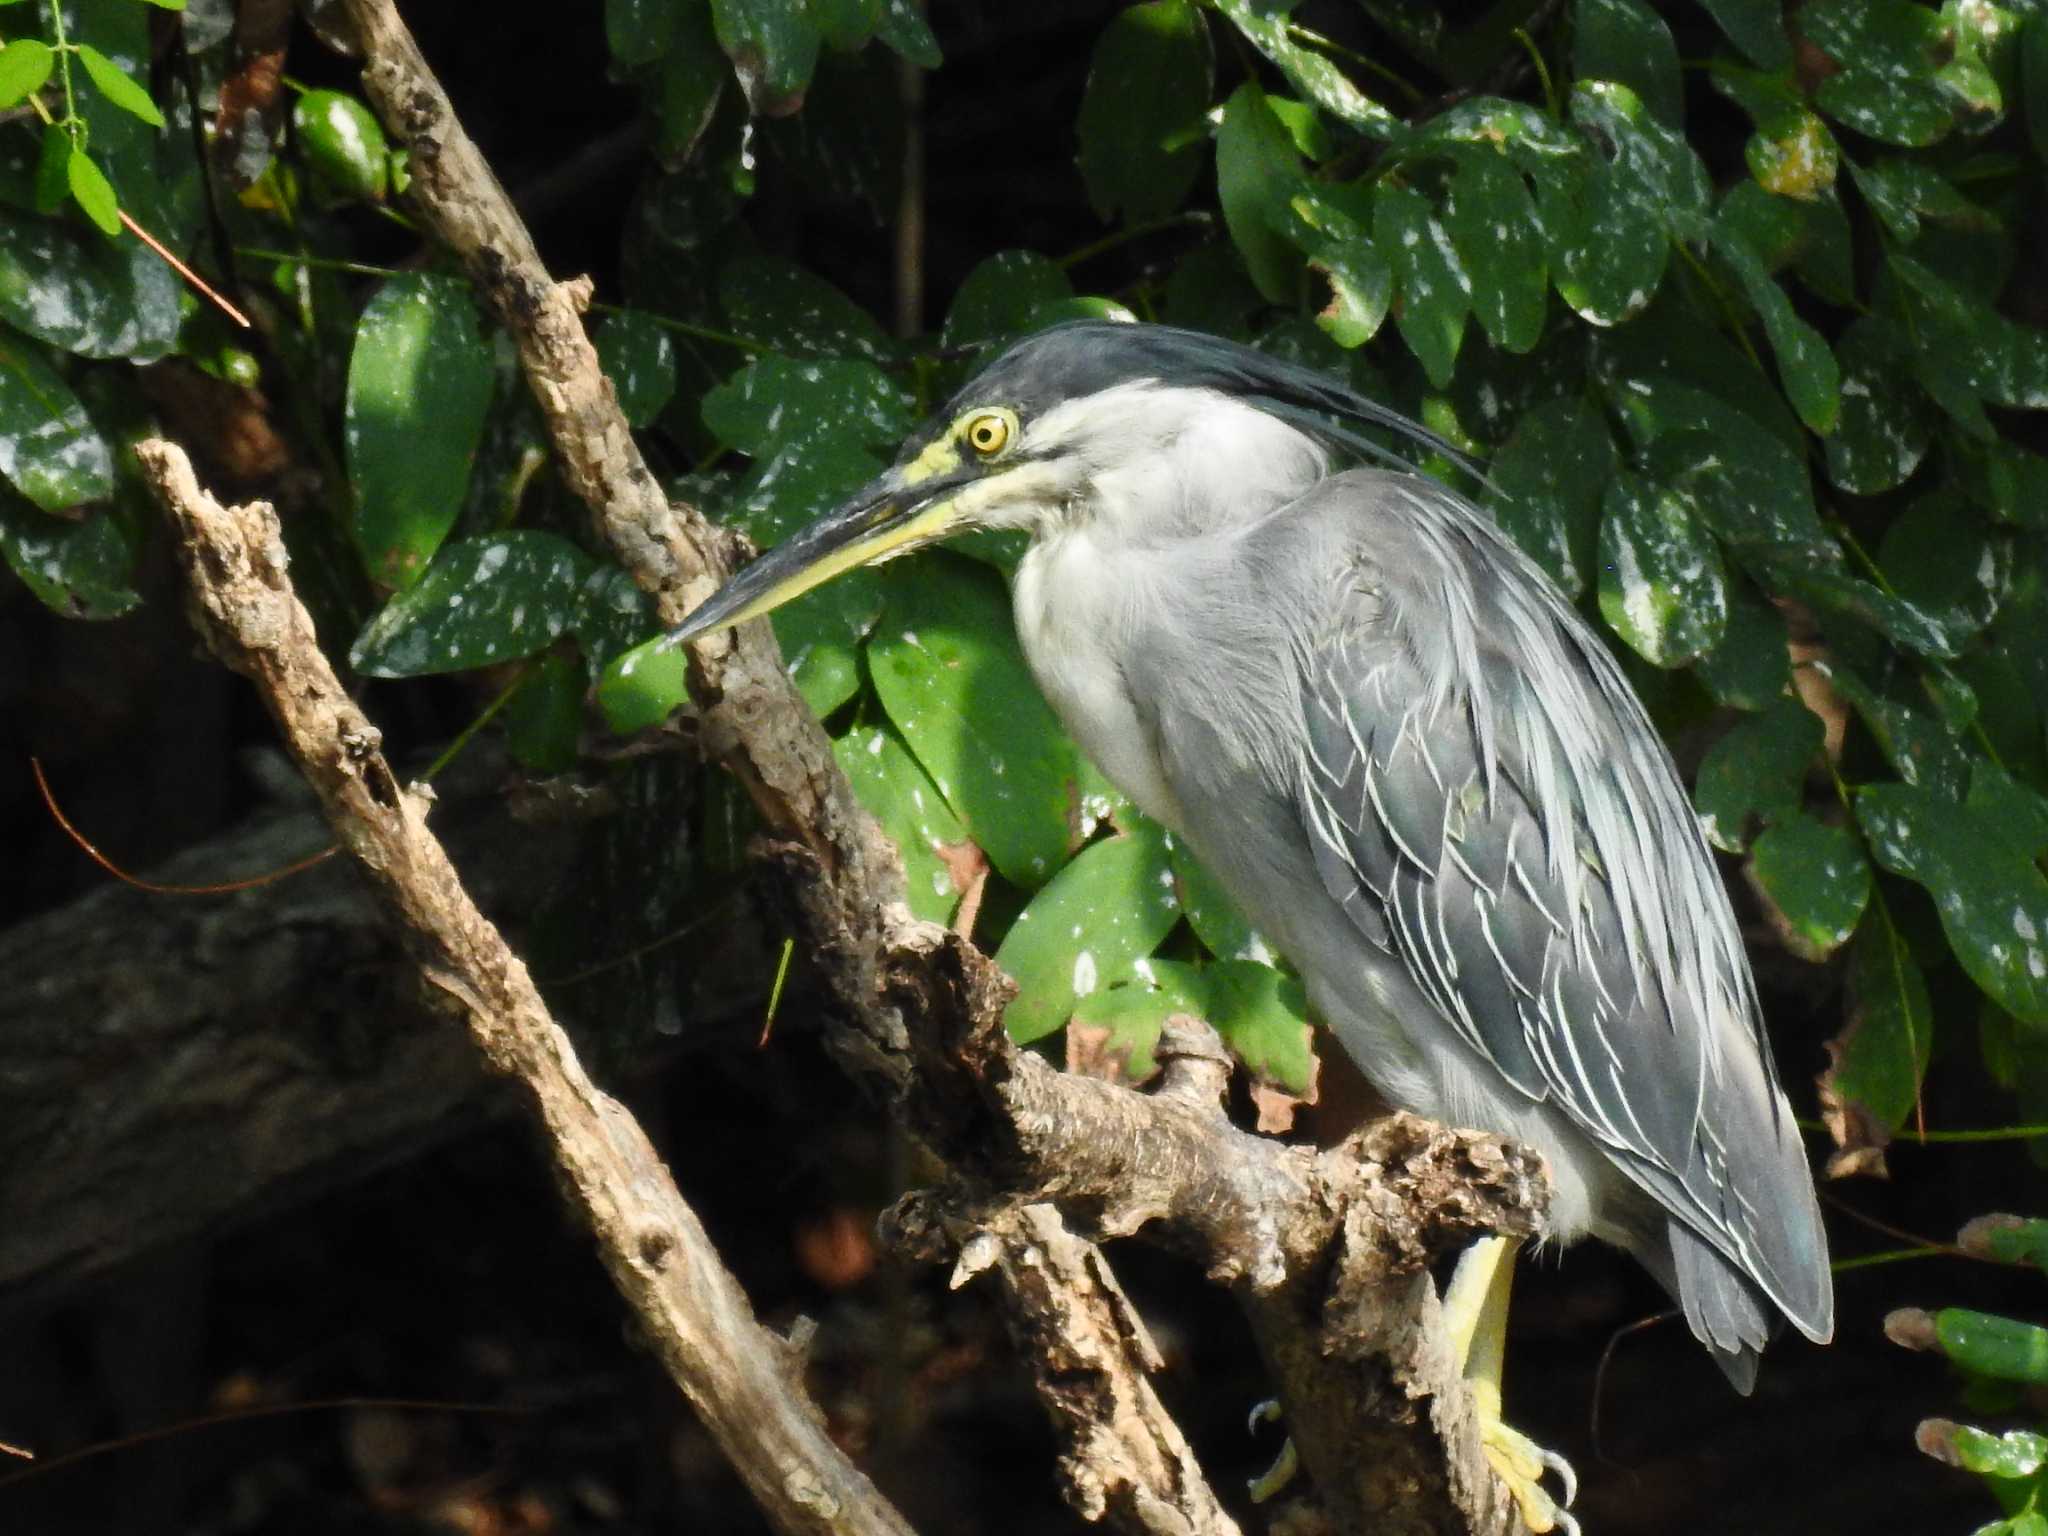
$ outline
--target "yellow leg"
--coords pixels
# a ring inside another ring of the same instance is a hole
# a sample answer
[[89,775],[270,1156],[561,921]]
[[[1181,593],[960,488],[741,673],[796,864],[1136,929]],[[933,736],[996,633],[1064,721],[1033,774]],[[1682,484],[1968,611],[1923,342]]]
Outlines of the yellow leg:
[[[1507,1314],[1518,1242],[1498,1235],[1480,1239],[1462,1256],[1442,1302],[1453,1351],[1471,1391],[1488,1461],[1514,1498],[1529,1529],[1538,1534],[1559,1530],[1578,1536],[1578,1523],[1567,1511],[1576,1494],[1576,1477],[1568,1463],[1503,1423],[1501,1387]],[[1565,1489],[1561,1505],[1541,1485],[1546,1470],[1557,1472]]]

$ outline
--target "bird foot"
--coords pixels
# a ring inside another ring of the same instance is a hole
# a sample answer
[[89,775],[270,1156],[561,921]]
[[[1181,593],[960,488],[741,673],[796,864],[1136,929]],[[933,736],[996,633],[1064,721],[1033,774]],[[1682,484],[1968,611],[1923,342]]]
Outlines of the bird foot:
[[[1299,1457],[1291,1435],[1271,1465],[1263,1474],[1247,1483],[1248,1496],[1254,1504],[1268,1502],[1292,1483],[1299,1473]],[[1247,1426],[1248,1433],[1256,1433],[1262,1423],[1278,1421],[1282,1415],[1278,1399],[1267,1399],[1254,1406],[1250,1413]]]
[[[1576,1495],[1576,1474],[1565,1458],[1540,1446],[1482,1408],[1480,1429],[1484,1453],[1494,1472],[1513,1497],[1528,1529],[1539,1536],[1558,1530],[1568,1536],[1581,1536],[1578,1521],[1568,1511]],[[1562,1502],[1555,1500],[1543,1482],[1546,1472],[1556,1472],[1563,1488]]]

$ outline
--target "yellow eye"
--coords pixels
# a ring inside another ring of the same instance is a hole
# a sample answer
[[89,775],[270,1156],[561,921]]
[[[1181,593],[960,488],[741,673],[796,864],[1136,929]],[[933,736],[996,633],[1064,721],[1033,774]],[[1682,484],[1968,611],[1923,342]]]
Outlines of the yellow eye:
[[1011,419],[1006,412],[986,411],[968,417],[961,431],[968,445],[978,454],[984,457],[993,457],[1009,445],[1012,433]]

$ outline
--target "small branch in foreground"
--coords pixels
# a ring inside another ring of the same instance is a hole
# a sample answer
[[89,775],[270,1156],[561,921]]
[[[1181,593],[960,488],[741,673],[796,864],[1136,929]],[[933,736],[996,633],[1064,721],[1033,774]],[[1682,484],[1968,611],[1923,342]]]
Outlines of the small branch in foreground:
[[266,503],[225,509],[202,491],[182,450],[155,438],[136,449],[152,489],[172,522],[198,629],[218,659],[256,685],[294,760],[316,792],[338,840],[357,860],[443,1009],[460,1017],[486,1061],[521,1087],[553,1155],[565,1195],[588,1223],[610,1274],[651,1344],[765,1512],[791,1536],[908,1536],[910,1527],[825,1434],[820,1413],[802,1394],[800,1364],[786,1342],[762,1327],[631,1114],[591,1084],[518,959],[472,903],[425,820],[429,794],[399,784],[380,752],[380,734],[341,689],[289,584],[279,525]]

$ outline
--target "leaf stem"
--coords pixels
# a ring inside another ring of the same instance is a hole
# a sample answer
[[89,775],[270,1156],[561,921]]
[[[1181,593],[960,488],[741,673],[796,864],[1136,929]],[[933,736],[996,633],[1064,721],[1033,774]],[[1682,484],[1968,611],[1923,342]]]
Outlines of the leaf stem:
[[1211,217],[1206,211],[1184,210],[1126,226],[1061,257],[1056,258],[1056,265],[1063,269],[1069,269],[1123,245],[1157,232],[1182,225],[1198,225],[1206,227],[1211,224]]

